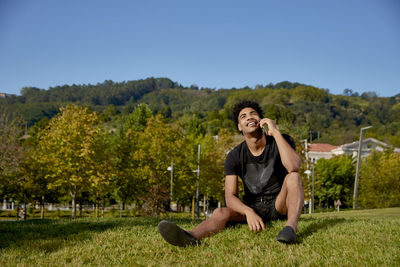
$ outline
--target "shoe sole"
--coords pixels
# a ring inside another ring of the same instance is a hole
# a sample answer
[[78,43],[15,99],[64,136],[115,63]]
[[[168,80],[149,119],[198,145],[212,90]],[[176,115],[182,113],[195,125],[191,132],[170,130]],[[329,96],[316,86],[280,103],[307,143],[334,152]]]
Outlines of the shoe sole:
[[292,240],[285,239],[281,238],[277,238],[277,242],[278,241],[282,243],[288,244],[292,244],[296,242],[296,239]]
[[175,246],[186,247],[184,246],[195,245],[199,243],[195,240],[196,239],[190,237],[186,232],[174,223],[173,222],[162,220],[158,225],[158,230],[163,238],[169,243]]

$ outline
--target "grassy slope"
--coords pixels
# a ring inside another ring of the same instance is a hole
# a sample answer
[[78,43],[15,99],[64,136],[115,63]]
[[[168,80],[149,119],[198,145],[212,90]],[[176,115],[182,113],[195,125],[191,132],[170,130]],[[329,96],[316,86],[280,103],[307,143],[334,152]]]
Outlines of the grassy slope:
[[[277,234],[284,224],[283,220],[271,223],[265,231],[258,233],[250,232],[245,224],[233,227],[204,240],[201,246],[182,248],[174,247],[165,243],[155,229],[159,219],[147,218],[109,219],[49,220],[33,220],[25,222],[0,222],[0,266],[30,265],[51,266],[58,265],[144,266],[202,265],[211,266],[262,266],[271,265],[312,266],[327,265],[331,266],[356,265],[391,266],[400,265],[400,208],[358,211],[346,211],[338,213],[328,213],[303,216],[299,227],[298,243],[294,245],[284,245],[275,240]],[[186,228],[194,227],[190,220],[176,219],[179,224]]]

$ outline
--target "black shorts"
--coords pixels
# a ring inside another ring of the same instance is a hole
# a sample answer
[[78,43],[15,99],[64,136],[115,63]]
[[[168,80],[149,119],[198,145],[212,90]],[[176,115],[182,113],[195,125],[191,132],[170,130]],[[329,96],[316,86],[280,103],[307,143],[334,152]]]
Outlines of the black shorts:
[[275,198],[268,200],[261,199],[253,202],[253,201],[246,203],[245,201],[244,205],[245,204],[253,209],[263,220],[265,222],[276,220],[282,220],[287,219],[287,215],[280,214],[276,209],[275,206],[276,196]]

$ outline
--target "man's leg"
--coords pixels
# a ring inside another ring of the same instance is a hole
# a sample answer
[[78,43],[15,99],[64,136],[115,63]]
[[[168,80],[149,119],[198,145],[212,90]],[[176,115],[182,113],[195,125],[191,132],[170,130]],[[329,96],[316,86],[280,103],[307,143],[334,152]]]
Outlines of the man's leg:
[[163,238],[169,243],[173,245],[180,246],[194,245],[200,243],[197,241],[204,237],[217,232],[225,228],[227,221],[245,221],[245,216],[241,215],[229,208],[217,208],[213,213],[211,217],[201,223],[191,231],[186,231],[182,229],[174,223],[169,221],[161,221],[158,226],[159,231]]
[[219,208],[215,209],[210,218],[202,222],[196,227],[192,230],[188,232],[197,239],[199,240],[209,235],[217,232],[224,229],[228,221],[238,222],[242,221],[246,221],[246,216],[242,215],[227,207]]
[[[298,223],[301,213],[304,201],[304,194],[300,175],[296,172],[293,172],[286,175],[281,190],[276,199],[275,207],[278,212],[282,214],[287,214],[288,219],[285,226],[291,227],[294,231],[294,233],[297,232],[297,227]],[[291,230],[287,228],[285,231]],[[279,241],[279,234],[278,239]]]

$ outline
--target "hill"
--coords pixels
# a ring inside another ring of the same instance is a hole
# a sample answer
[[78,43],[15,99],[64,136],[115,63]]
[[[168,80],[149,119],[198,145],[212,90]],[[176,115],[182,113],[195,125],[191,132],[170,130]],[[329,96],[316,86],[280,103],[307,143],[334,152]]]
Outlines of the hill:
[[53,87],[46,90],[33,87],[22,88],[20,96],[9,95],[0,99],[0,106],[14,113],[20,114],[30,126],[45,117],[50,118],[58,112],[59,107],[72,103],[90,106],[94,110],[103,112],[111,105],[115,107],[116,113],[114,117],[108,119],[118,121],[116,117],[131,112],[138,103],[147,103],[154,113],[162,113],[173,121],[182,120],[186,117],[194,115],[200,119],[205,131],[215,135],[221,128],[227,128],[235,132],[235,128],[230,119],[230,109],[236,101],[243,98],[257,100],[265,111],[267,116],[277,121],[281,126],[283,130],[295,135],[300,139],[316,140],[333,144],[341,144],[351,142],[358,138],[360,128],[367,125],[375,126],[365,134],[370,137],[374,137],[385,142],[400,146],[400,94],[392,97],[379,97],[373,92],[364,93],[360,95],[349,89],[345,90],[343,95],[330,94],[329,90],[307,85],[285,81],[276,84],[258,85],[253,88],[248,87],[240,88],[221,89],[199,88],[195,85],[185,87],[167,78],[148,78],[143,80],[120,82],[114,82],[109,80],[93,85],[66,85]]

